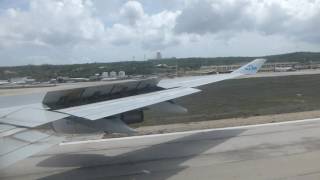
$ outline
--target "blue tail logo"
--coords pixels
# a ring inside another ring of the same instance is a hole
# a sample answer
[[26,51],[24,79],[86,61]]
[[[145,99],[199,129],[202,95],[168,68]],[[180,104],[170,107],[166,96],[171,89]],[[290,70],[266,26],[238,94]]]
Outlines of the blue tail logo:
[[252,65],[247,65],[249,66],[245,67],[245,70],[248,71],[257,71],[258,68],[256,66]]

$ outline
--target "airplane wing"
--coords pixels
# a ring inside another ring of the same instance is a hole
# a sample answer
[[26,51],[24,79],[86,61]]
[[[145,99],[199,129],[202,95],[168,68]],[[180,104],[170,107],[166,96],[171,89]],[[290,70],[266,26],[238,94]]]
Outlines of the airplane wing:
[[[0,118],[0,169],[8,166],[18,161],[26,158],[61,142],[64,139],[49,131],[41,131],[33,128],[70,116],[75,116],[91,120],[95,120],[129,111],[183,96],[198,92],[201,90],[190,88],[174,88],[155,92],[122,98],[79,106],[51,111],[37,107],[30,108],[22,106],[15,110],[6,109],[8,113]],[[133,130],[124,123],[116,119],[110,119],[108,125],[119,132],[133,132]]]
[[[22,106],[16,109],[10,108],[1,111],[0,113],[7,112],[4,116],[0,117],[0,169],[8,166],[18,161],[37,153],[61,142],[64,138],[58,137],[49,131],[41,131],[33,128],[70,116],[75,116],[84,118],[90,120],[95,120],[129,111],[172,99],[201,91],[199,90],[190,88],[176,88],[156,92],[112,100],[69,108],[62,109],[55,111],[49,111],[45,109],[41,109],[40,107],[32,107]],[[131,132],[132,130],[127,127],[124,123],[120,123],[119,121],[110,119],[109,125],[116,128],[118,131],[125,132]]]
[[[64,91],[49,92],[42,103],[43,104],[26,105],[18,107],[4,108],[0,109],[0,168],[8,166],[19,160],[23,159],[58,143],[64,139],[48,131],[42,131],[34,128],[70,116],[74,116],[84,118],[90,120],[96,120],[107,117],[138,109],[184,96],[199,92],[201,90],[193,88],[203,85],[211,83],[234,78],[246,74],[255,74],[266,60],[262,59],[257,59],[229,74],[169,79],[160,81],[153,79],[144,81],[130,82],[130,86],[122,84],[99,86],[71,89]],[[150,89],[150,86],[153,91],[140,94],[111,99],[106,98],[110,94],[116,97],[129,92],[128,91],[134,92],[139,89],[144,91]],[[121,124],[114,121],[109,124],[115,124],[117,128],[124,131],[129,128],[123,128]],[[89,102],[90,98],[94,101],[100,98],[100,102]],[[71,107],[59,108],[63,106],[71,104]],[[79,102],[88,104],[78,104]]]

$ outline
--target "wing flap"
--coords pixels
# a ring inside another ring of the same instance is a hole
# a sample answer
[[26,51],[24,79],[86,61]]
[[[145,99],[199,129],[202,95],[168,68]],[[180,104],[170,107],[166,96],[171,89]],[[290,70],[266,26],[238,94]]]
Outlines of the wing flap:
[[133,80],[128,80],[115,82],[109,83],[111,82],[105,82],[105,83],[92,86],[74,88],[70,89],[66,89],[48,92],[45,96],[43,100],[43,104],[44,104],[51,108],[57,109],[62,108],[71,107],[75,105],[78,105],[84,102],[98,102],[95,100],[100,100],[107,99],[111,96],[118,95],[123,92],[133,92],[148,88],[154,87],[158,84],[159,80],[158,78],[147,78],[149,79]]
[[35,127],[51,122],[70,116],[65,114],[56,112],[48,111],[44,109],[27,108],[23,108],[23,109],[18,110],[11,113],[5,116],[0,118],[0,122],[6,124],[25,127],[31,127],[29,128]]
[[93,120],[101,119],[102,118],[111,116],[132,110],[138,109],[144,107],[162,102],[184,96],[195,93],[201,91],[193,88],[172,88],[174,89],[169,89],[150,93],[133,96],[122,98],[107,101],[85,105],[68,108],[57,110],[57,111],[75,116]]
[[28,130],[20,132],[13,135],[0,138],[0,169],[4,168],[18,161],[26,158],[30,156],[48,148],[61,142],[62,142],[63,138],[54,136],[49,132],[43,132],[36,130]]
[[16,128],[17,127],[9,125],[1,124],[0,125],[0,134],[7,132]]

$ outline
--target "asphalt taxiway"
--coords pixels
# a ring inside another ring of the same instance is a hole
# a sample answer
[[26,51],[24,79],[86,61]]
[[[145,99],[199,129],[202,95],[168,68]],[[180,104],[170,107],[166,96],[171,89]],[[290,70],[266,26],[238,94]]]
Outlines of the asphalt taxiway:
[[110,139],[65,143],[38,154],[0,171],[0,179],[128,179],[181,179],[185,180],[202,179],[307,179],[320,179],[320,118],[300,121],[286,122],[263,125],[257,125],[227,128],[173,133]]

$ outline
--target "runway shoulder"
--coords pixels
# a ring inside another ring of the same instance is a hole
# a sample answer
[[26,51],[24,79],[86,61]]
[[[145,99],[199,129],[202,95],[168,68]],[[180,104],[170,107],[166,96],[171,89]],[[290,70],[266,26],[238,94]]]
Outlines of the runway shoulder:
[[60,145],[22,161],[0,172],[0,179],[110,179],[227,179],[320,179],[320,118],[311,120],[262,125],[203,130],[165,134],[90,141],[70,143]]

